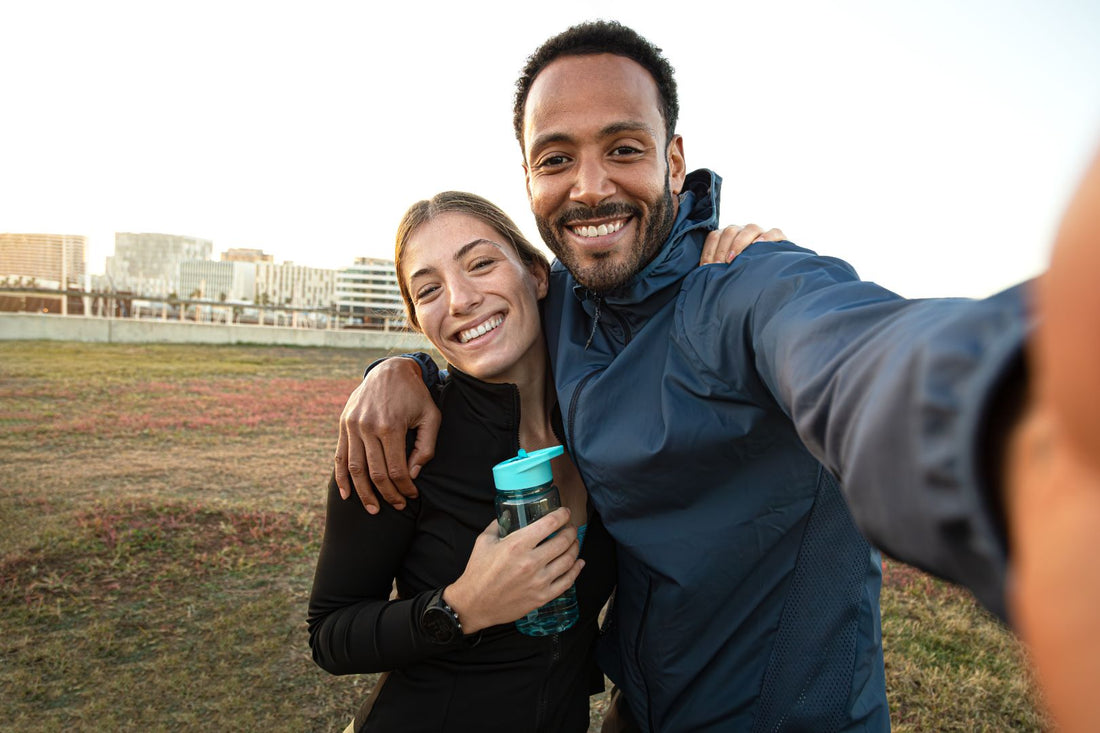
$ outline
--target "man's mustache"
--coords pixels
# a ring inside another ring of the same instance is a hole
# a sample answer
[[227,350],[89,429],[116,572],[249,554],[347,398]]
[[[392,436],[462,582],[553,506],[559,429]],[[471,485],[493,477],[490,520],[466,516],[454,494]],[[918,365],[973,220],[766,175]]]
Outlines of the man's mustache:
[[574,206],[562,213],[558,220],[559,226],[564,227],[574,222],[606,218],[625,218],[640,215],[638,208],[632,205],[622,202],[610,202],[593,207],[578,205]]

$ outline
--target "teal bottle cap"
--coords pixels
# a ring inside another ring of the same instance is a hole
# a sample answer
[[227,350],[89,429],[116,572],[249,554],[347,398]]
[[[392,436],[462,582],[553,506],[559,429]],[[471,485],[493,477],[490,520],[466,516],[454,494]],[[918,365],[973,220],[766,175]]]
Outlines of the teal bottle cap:
[[517,456],[497,464],[492,469],[496,489],[504,491],[517,491],[541,485],[552,481],[551,459],[563,454],[564,450],[563,446],[557,445],[530,453],[520,449]]

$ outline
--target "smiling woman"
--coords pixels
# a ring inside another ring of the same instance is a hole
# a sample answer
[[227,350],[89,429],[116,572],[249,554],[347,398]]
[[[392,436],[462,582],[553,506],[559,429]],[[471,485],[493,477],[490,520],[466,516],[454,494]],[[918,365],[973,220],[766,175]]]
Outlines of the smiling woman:
[[[492,466],[525,451],[562,444],[556,396],[549,376],[538,301],[546,295],[549,265],[505,214],[491,203],[471,194],[448,192],[411,206],[398,228],[395,258],[399,282],[410,320],[448,360],[451,371],[432,394],[443,416],[434,458],[416,477],[419,496],[398,510],[384,503],[377,514],[368,514],[358,499],[342,500],[335,480],[330,484],[326,528],[310,602],[310,642],[316,663],[336,674],[387,671],[357,715],[353,730],[494,731],[584,731],[588,729],[589,695],[603,690],[603,677],[593,658],[598,615],[614,583],[614,545],[590,506],[579,473],[567,454],[552,460],[552,471],[564,508],[501,539],[495,517]],[[526,636],[511,623],[561,594],[575,582],[580,616],[574,627],[550,636]],[[398,597],[389,598],[395,580]]]
[[485,381],[527,383],[531,375],[545,374],[546,350],[539,321],[538,300],[546,296],[548,267],[543,259],[526,266],[512,247],[492,227],[467,214],[447,212],[418,227],[405,242],[398,266],[399,277],[406,281],[413,298],[411,312],[422,331],[452,365]]

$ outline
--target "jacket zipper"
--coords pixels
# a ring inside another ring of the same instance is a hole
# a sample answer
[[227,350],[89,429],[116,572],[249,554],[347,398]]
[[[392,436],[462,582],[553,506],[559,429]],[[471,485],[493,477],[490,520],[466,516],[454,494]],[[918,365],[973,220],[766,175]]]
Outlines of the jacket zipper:
[[589,380],[598,374],[598,369],[584,376],[575,389],[572,395],[565,427],[567,442],[569,446],[575,446],[574,435],[575,416],[580,395]]

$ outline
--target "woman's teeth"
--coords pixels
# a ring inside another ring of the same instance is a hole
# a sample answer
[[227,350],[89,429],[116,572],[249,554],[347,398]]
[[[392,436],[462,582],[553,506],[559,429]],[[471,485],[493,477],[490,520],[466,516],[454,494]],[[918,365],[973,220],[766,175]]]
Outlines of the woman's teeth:
[[502,315],[496,315],[478,326],[464,331],[460,331],[459,338],[460,342],[464,344],[498,327],[504,320]]
[[602,224],[598,226],[585,226],[573,227],[572,230],[575,234],[581,237],[590,238],[614,233],[620,230],[624,225],[627,220],[619,220],[608,224]]

